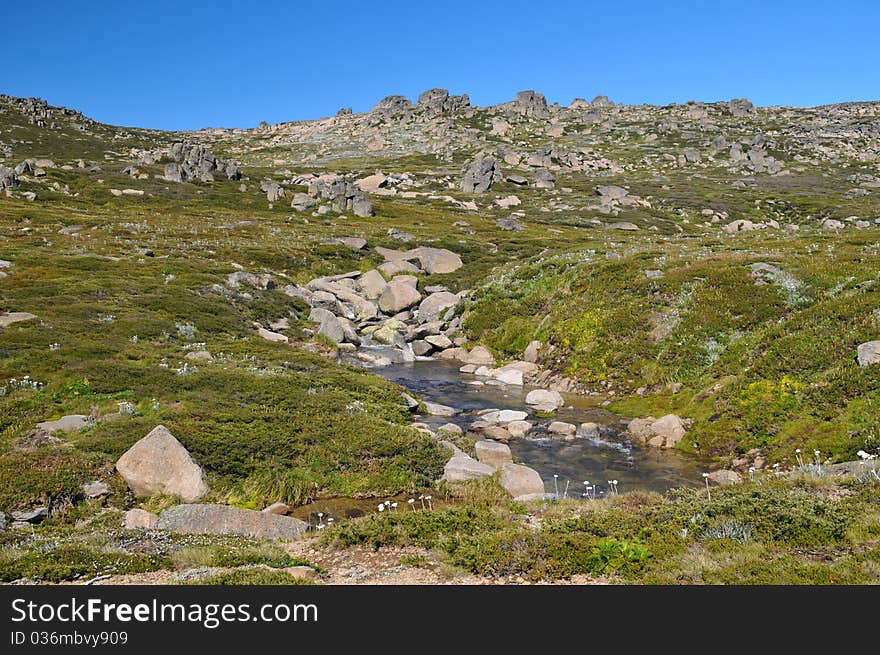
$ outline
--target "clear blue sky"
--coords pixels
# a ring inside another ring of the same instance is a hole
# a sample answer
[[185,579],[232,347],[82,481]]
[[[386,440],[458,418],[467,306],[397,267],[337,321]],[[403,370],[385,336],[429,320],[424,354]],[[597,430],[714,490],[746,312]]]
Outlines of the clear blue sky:
[[397,0],[354,2],[309,1],[61,0],[39,2],[4,0],[0,28],[0,92],[21,96],[40,96],[108,123],[170,129],[191,129],[208,126],[248,127],[260,123],[330,116],[345,105],[364,112],[387,94],[402,94],[414,99],[423,89],[438,86],[469,93],[473,104],[493,104],[511,99],[517,90],[532,88],[544,92],[550,102],[606,94],[617,102],[654,104],[747,97],[757,104],[815,105],[848,100],[880,99],[880,0],[688,0],[619,0],[564,2]]

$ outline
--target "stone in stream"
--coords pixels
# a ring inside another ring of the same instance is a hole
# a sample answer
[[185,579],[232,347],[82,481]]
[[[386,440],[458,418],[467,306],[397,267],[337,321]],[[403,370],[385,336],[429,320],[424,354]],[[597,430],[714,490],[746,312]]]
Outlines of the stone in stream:
[[425,337],[425,341],[429,344],[439,349],[443,349],[448,348],[452,346],[452,342],[447,336],[440,334],[442,335],[433,335]]
[[555,408],[560,407],[564,405],[564,400],[559,392],[553,390],[539,389],[535,389],[528,393],[525,400],[526,404],[536,406],[549,406]]
[[120,457],[116,464],[116,468],[133,492],[139,496],[147,496],[159,494],[180,496],[186,502],[198,501],[208,493],[209,489],[200,467],[192,458],[187,450],[171,433],[165,426],[158,425],[147,435],[137,442]]
[[480,462],[466,455],[454,455],[445,465],[444,470],[443,479],[449,482],[457,482],[488,477],[494,473],[495,469],[491,466]]
[[512,438],[522,438],[526,436],[533,427],[532,423],[524,420],[517,420],[506,424],[505,428]]
[[554,421],[549,424],[548,429],[549,433],[558,434],[567,437],[574,437],[578,427],[570,423],[559,421]]
[[399,312],[412,306],[419,302],[421,296],[415,287],[404,279],[394,278],[388,284],[379,299],[379,308],[387,314],[393,314]]
[[426,401],[424,404],[427,412],[429,415],[446,417],[453,416],[459,413],[457,409],[437,403],[429,402]]
[[544,484],[539,474],[535,470],[523,465],[519,465],[511,463],[506,463],[501,466],[500,484],[512,496],[516,498],[533,494],[541,494],[545,493]]
[[512,457],[510,449],[506,444],[488,440],[481,440],[476,442],[475,447],[477,458],[480,462],[488,465],[497,468],[506,463],[512,462]]
[[139,508],[135,508],[126,512],[123,525],[124,529],[154,529],[159,521],[159,517],[151,512]]
[[516,421],[522,421],[527,418],[528,413],[524,411],[504,409],[506,410],[493,410],[486,412],[480,413],[480,419],[487,423],[504,424]]
[[506,428],[497,425],[479,426],[474,423],[471,427],[472,430],[484,438],[506,443],[510,440],[511,435]]
[[425,356],[429,354],[433,350],[433,346],[428,342],[424,340],[415,340],[411,342],[411,346],[414,354],[417,356]]
[[489,366],[494,366],[495,362],[495,359],[491,352],[486,348],[482,346],[477,346],[469,351],[463,353],[459,358],[464,363]]
[[459,372],[467,374],[473,374],[477,370],[477,366],[473,364],[467,364],[459,368]]
[[577,430],[577,436],[589,439],[597,439],[600,435],[600,426],[593,422],[586,422],[581,424]]
[[457,306],[461,301],[460,297],[447,291],[442,291],[433,293],[420,302],[418,312],[419,322],[423,323],[439,320],[445,313],[449,309]]
[[156,528],[186,534],[232,534],[271,539],[293,539],[303,534],[309,525],[304,521],[291,517],[217,504],[184,504],[171,507],[162,512]]
[[506,368],[500,368],[493,371],[492,377],[500,382],[506,384],[523,386],[523,373],[521,370]]
[[446,423],[438,428],[438,433],[444,433],[458,435],[462,435],[463,431],[461,427],[454,423]]

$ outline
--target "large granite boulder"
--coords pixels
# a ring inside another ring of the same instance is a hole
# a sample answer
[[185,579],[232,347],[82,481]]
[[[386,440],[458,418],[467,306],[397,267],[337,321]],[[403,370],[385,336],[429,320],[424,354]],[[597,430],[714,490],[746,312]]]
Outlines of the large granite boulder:
[[172,434],[166,427],[159,425],[122,455],[116,463],[116,468],[133,492],[140,497],[160,494],[180,496],[185,502],[194,502],[203,498],[209,490],[201,468],[192,458],[187,450]]

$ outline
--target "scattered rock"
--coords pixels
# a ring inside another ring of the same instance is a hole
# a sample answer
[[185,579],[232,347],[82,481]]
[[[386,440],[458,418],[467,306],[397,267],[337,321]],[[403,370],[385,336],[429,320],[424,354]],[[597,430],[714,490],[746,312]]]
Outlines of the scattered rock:
[[495,469],[491,466],[480,462],[468,456],[456,455],[449,459],[444,468],[443,479],[449,482],[457,482],[488,477],[494,473]]
[[860,344],[857,348],[857,357],[859,366],[868,366],[880,362],[880,341],[871,341]]
[[712,482],[720,486],[729,486],[741,483],[743,479],[741,475],[735,471],[722,469],[711,472],[708,476],[708,479]]
[[551,407],[552,411],[564,405],[564,400],[558,391],[542,389],[535,389],[528,393],[525,400],[526,404],[533,406]]

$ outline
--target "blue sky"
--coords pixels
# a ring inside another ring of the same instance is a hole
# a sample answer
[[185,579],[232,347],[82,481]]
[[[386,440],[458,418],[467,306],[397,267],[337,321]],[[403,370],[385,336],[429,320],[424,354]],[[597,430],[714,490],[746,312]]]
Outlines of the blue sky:
[[474,105],[493,104],[511,99],[518,90],[535,88],[553,102],[605,94],[617,102],[658,104],[747,97],[757,104],[815,105],[848,100],[880,100],[880,2],[876,0],[653,1],[637,0],[563,2],[386,0],[379,2],[244,2],[185,0],[7,2],[0,27],[0,92],[21,96],[40,96],[108,123],[169,129],[191,129],[209,126],[250,127],[259,123],[329,116],[345,105],[364,112],[387,94],[401,94],[412,98],[434,85],[469,94]]

